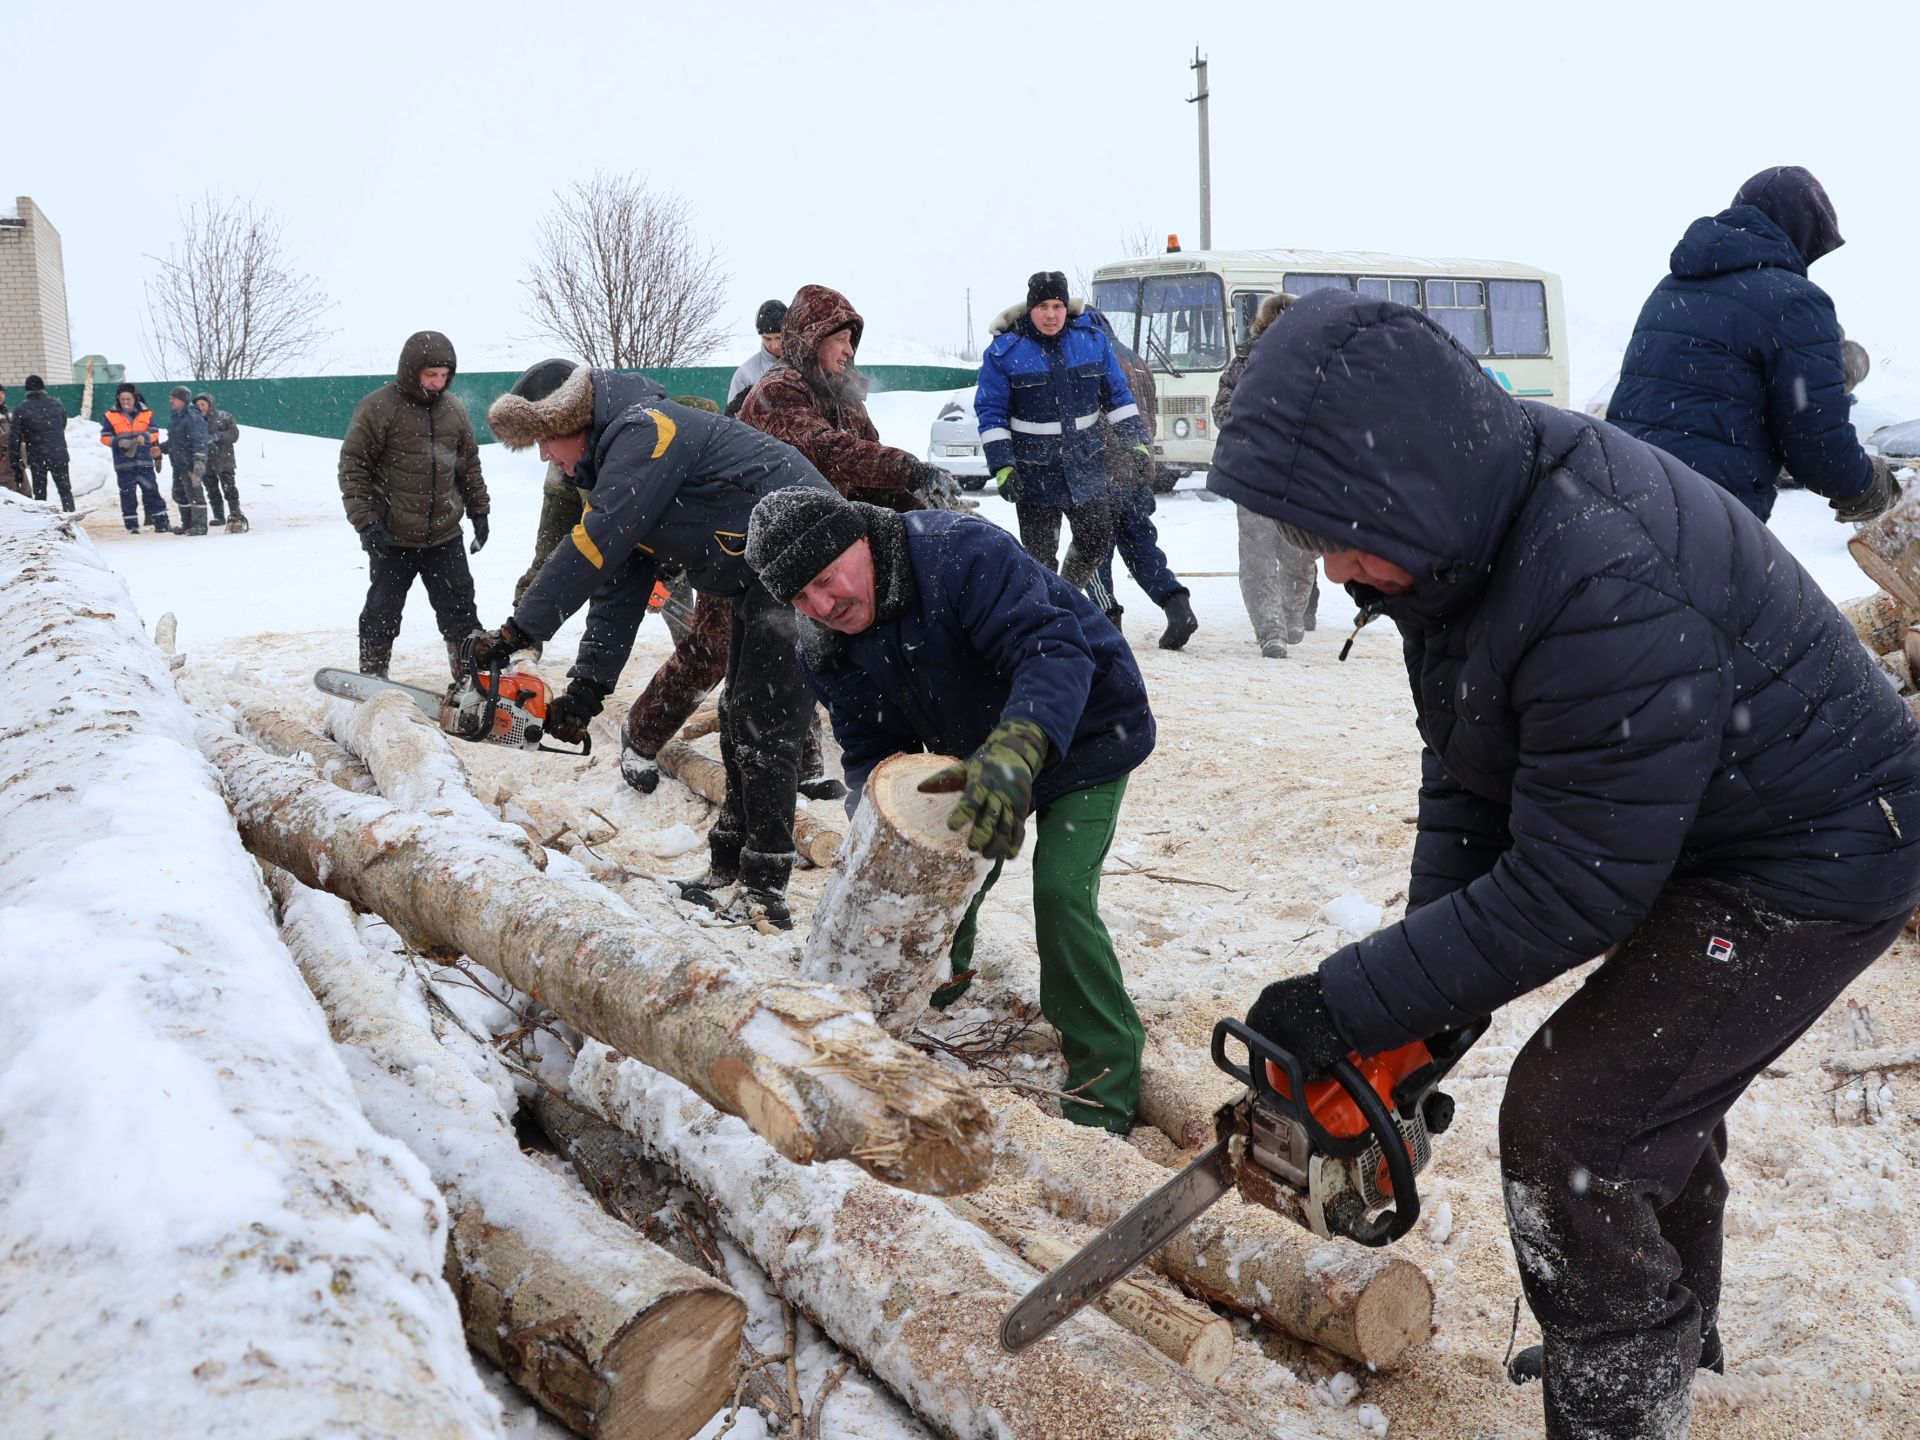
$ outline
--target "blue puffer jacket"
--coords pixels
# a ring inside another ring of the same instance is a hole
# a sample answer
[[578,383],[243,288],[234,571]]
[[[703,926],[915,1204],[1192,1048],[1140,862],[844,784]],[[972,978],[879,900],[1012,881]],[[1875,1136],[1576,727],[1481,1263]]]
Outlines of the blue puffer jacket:
[[938,510],[896,515],[878,507],[863,507],[869,517],[878,591],[877,619],[865,632],[844,637],[803,619],[801,656],[808,681],[829,711],[843,760],[851,807],[873,766],[894,753],[923,751],[965,758],[1002,719],[1030,719],[1047,733],[1053,756],[1034,783],[1035,809],[1068,793],[1106,783],[1132,772],[1154,749],[1155,728],[1140,670],[1122,636],[1091,601],[1028,556],[1011,533],[978,518]]
[[981,362],[974,408],[990,474],[1012,465],[1018,471],[1017,503],[1058,508],[1081,505],[1097,497],[1107,484],[1101,416],[1105,414],[1127,446],[1147,444],[1150,440],[1112,343],[1083,315],[1074,315],[1056,337],[1042,337],[1023,313],[1010,330],[992,341]]
[[1425,753],[1407,918],[1331,955],[1319,969],[1329,1006],[1349,1042],[1371,1053],[1484,1015],[1626,938],[1675,876],[1717,878],[1791,915],[1868,923],[1905,912],[1920,901],[1920,728],[1841,616],[1769,530],[1728,494],[1661,452],[1591,418],[1506,396],[1431,320],[1408,308],[1327,291],[1305,297],[1256,342],[1207,485],[1248,508],[1389,560],[1415,577],[1401,596],[1348,587],[1399,625]]
[[1784,465],[1803,486],[1831,499],[1849,499],[1867,490],[1873,471],[1849,420],[1840,352],[1841,331],[1830,298],[1806,276],[1807,263],[1784,229],[1755,205],[1736,205],[1718,215],[1695,220],[1671,255],[1671,274],[1658,285],[1640,313],[1607,414],[1610,423],[1664,450],[1726,489],[1764,521],[1774,506],[1778,473]]

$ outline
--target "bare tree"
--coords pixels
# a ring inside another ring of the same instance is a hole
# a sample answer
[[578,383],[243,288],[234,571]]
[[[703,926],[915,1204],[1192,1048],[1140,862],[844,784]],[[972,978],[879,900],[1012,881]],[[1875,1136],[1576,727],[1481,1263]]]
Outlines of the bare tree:
[[210,195],[181,212],[182,240],[165,258],[149,256],[161,269],[145,284],[152,336],[148,356],[162,376],[184,373],[198,379],[221,380],[260,377],[281,372],[328,337],[319,320],[334,304],[310,276],[294,271],[282,247],[282,222],[269,210],[259,210],[248,200],[226,200]]
[[717,255],[694,231],[687,205],[679,197],[650,190],[642,178],[600,175],[556,194],[557,208],[543,221],[525,285],[531,295],[528,311],[541,330],[594,366],[629,369],[690,364],[703,359],[728,337],[719,315],[730,276],[719,267]]

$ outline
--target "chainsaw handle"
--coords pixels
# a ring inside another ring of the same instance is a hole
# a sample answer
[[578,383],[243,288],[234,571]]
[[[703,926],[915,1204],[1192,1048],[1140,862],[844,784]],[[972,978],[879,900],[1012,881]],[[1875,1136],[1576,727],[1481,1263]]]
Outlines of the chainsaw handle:
[[1344,1057],[1334,1063],[1332,1075],[1358,1106],[1376,1136],[1391,1183],[1394,1205],[1372,1221],[1350,1224],[1345,1233],[1362,1246],[1379,1248],[1407,1234],[1420,1217],[1420,1203],[1412,1160],[1400,1129],[1388,1108],[1350,1060]]
[[583,732],[580,748],[576,750],[569,749],[562,745],[552,745],[545,743],[544,736],[536,748],[542,752],[557,753],[579,757],[585,757],[591,755],[591,735]]
[[[1225,1016],[1217,1022],[1212,1039],[1212,1056],[1217,1067],[1252,1089],[1257,1099],[1276,1111],[1295,1118],[1305,1126],[1316,1148],[1328,1154],[1353,1150],[1353,1142],[1331,1134],[1317,1121],[1305,1099],[1308,1083],[1298,1057],[1239,1020]],[[1248,1050],[1249,1064],[1242,1068],[1227,1057],[1226,1044],[1229,1037],[1239,1040]],[[1268,1071],[1269,1062],[1286,1074],[1292,1095],[1281,1093],[1271,1082]],[[1352,1070],[1351,1064],[1343,1059],[1340,1063]],[[1362,1088],[1373,1094],[1361,1079]],[[1373,1117],[1362,1109],[1371,1123]]]

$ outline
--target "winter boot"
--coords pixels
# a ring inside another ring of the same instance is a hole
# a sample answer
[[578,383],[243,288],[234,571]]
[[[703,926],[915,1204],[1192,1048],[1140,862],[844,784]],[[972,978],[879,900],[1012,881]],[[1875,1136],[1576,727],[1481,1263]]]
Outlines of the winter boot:
[[622,752],[620,765],[622,777],[633,789],[642,794],[653,794],[658,787],[661,776],[656,757],[643,755],[630,744],[623,735]]
[[228,534],[245,534],[251,529],[247,518],[236,510],[226,524],[226,529]]
[[731,901],[721,912],[722,918],[750,923],[759,929],[792,929],[791,915],[784,896],[795,858],[791,851],[778,854],[743,849],[740,853],[740,887]]
[[673,882],[680,891],[683,899],[708,909],[719,910],[721,903],[718,893],[740,881],[742,849],[740,837],[735,833],[724,833],[710,829],[708,837],[710,855],[707,873],[695,880]]
[[224,499],[216,483],[209,484],[206,490],[210,515],[210,523],[214,525],[224,525],[226,520]]
[[1272,639],[1261,643],[1261,652],[1263,657],[1271,659],[1281,659],[1288,658],[1289,652],[1288,644],[1282,640]]
[[969,989],[976,975],[976,971],[972,967],[952,973],[948,982],[936,989],[929,998],[929,1004],[935,1009],[944,1010],[959,1000]]
[[[1544,1371],[1544,1348],[1540,1345],[1530,1345],[1517,1352],[1506,1367],[1510,1381],[1517,1385],[1531,1383],[1540,1379]],[[1697,1368],[1719,1374],[1725,1374],[1724,1350],[1715,1324],[1709,1327],[1702,1338],[1701,1352]]]
[[843,799],[847,793],[847,787],[839,780],[821,773],[801,780],[798,785],[799,793],[812,800],[834,800]]
[[1307,631],[1303,628],[1295,627],[1288,630],[1286,637],[1286,642],[1289,646],[1303,643]]
[[124,527],[127,533],[137,536],[140,532],[140,527],[138,521],[127,521]]
[[1117,631],[1124,634],[1122,622],[1124,613],[1123,607],[1115,605],[1103,612],[1105,616]]
[[358,673],[384,679],[389,678],[392,642],[382,644],[364,638],[360,640]]
[[1199,627],[1190,604],[1190,593],[1182,588],[1171,593],[1163,605],[1168,621],[1167,627],[1158,641],[1159,648],[1166,650],[1177,650],[1183,647]]
[[149,522],[156,533],[170,533],[172,528],[167,515],[163,512],[149,517]]

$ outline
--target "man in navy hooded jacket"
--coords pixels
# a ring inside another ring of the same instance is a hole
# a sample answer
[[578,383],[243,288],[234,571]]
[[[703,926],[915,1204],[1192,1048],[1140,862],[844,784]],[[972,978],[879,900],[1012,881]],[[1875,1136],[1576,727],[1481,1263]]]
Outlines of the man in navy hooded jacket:
[[1626,432],[1659,447],[1729,491],[1764,521],[1772,511],[1783,466],[1807,488],[1829,499],[1838,520],[1858,523],[1882,512],[1897,494],[1888,463],[1864,452],[1851,425],[1839,325],[1831,299],[1806,274],[1813,262],[1843,245],[1832,203],[1815,177],[1798,165],[1765,169],[1743,184],[1727,211],[1694,221],[1671,254],[1671,270],[1642,308],[1606,418]]
[[1330,291],[1303,298],[1256,342],[1208,486],[1277,522],[1363,605],[1398,625],[1425,750],[1406,918],[1263,990],[1247,1021],[1322,1074],[1343,1052],[1375,1053],[1463,1025],[1597,956],[1606,958],[1517,1055],[1500,1114],[1503,1186],[1522,1282],[1544,1337],[1544,1393],[1549,1437],[1682,1435],[1695,1365],[1717,1365],[1726,1110],[1896,937],[1920,894],[1920,728],[1831,603],[1759,520],[1724,490],[1609,424],[1505,395],[1437,325],[1414,309]]

